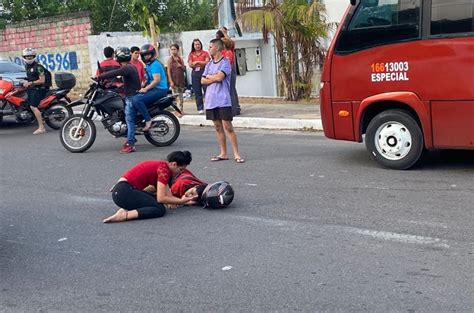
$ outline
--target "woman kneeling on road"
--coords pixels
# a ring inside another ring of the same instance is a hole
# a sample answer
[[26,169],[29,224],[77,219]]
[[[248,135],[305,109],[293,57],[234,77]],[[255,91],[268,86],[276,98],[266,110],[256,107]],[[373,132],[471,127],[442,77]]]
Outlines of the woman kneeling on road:
[[[190,151],[174,151],[167,156],[167,160],[155,160],[143,161],[126,171],[111,190],[114,203],[120,207],[115,214],[103,220],[104,223],[117,222],[121,222],[136,219],[158,218],[164,216],[166,212],[166,205],[174,206],[179,205],[190,205],[195,203],[196,196],[185,194],[179,198],[172,195],[169,186],[173,177],[179,174],[191,163],[192,158]],[[156,189],[156,196],[150,193]]]

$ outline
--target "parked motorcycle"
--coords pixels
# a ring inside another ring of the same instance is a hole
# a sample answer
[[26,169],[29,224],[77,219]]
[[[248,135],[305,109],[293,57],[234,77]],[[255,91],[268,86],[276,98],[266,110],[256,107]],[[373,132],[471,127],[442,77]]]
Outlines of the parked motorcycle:
[[[60,136],[60,140],[65,149],[74,153],[86,151],[92,146],[96,138],[96,127],[93,121],[94,116],[101,116],[101,121],[105,129],[115,137],[127,137],[127,127],[125,117],[125,101],[119,94],[110,89],[106,89],[101,82],[93,81],[84,96],[84,99],[71,103],[68,107],[74,107],[80,105],[84,105],[81,113],[73,115],[67,119],[61,127]],[[175,104],[177,95],[170,95],[157,101],[147,108],[152,118],[152,127],[146,132],[142,131],[145,123],[141,114],[137,114],[136,123],[136,135],[144,135],[147,141],[158,147],[171,145],[178,137],[180,133],[180,125],[178,120],[174,114],[164,109],[171,107],[178,112],[181,113]]]
[[[73,114],[73,110],[67,106],[71,101],[67,95],[75,84],[75,78],[73,74],[65,73],[56,73],[55,78],[58,89],[53,89],[49,91],[44,99],[40,103],[38,107],[46,124],[51,128],[56,130],[60,129],[62,122]],[[36,119],[28,103],[26,89],[21,85],[15,85],[12,79],[0,78],[0,122],[2,122],[4,116],[13,115],[17,122],[30,123]],[[67,83],[63,85],[66,77]]]

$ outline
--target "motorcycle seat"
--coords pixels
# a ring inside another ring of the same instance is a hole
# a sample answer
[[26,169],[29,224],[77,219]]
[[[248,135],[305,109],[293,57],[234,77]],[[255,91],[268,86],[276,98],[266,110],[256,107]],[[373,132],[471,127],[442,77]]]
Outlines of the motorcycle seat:
[[173,100],[176,96],[174,95],[168,95],[164,97],[159,99],[160,100],[155,101],[154,104],[160,104],[167,103]]
[[51,95],[66,95],[69,91],[70,90],[60,89],[52,89],[48,90],[48,91],[46,95],[48,96]]

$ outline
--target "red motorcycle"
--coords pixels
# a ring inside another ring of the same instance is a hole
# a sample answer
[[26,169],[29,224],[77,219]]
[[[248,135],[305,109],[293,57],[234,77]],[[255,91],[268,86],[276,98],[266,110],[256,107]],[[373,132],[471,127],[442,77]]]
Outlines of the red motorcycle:
[[[72,102],[67,95],[75,84],[75,78],[73,74],[67,73],[55,73],[55,79],[58,89],[53,89],[48,92],[46,96],[40,103],[38,107],[46,124],[53,129],[58,130],[66,119],[73,115],[72,109],[66,105]],[[35,120],[34,114],[31,110],[27,100],[26,88],[21,85],[15,85],[13,81],[5,78],[0,78],[0,124],[5,116],[13,115],[17,122],[30,123]]]

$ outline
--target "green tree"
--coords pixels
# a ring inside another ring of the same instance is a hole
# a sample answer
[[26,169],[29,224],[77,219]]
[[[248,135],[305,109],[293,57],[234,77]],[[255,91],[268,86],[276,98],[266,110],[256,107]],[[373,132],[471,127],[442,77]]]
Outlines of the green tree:
[[154,13],[151,12],[147,4],[144,0],[132,0],[129,6],[129,11],[132,19],[135,23],[139,25],[146,35],[151,36],[151,30],[150,19],[152,19],[155,24],[154,27],[155,34],[160,34],[160,28],[156,25],[157,17]]
[[285,97],[290,100],[296,100],[309,97],[311,93],[313,71],[315,65],[322,65],[324,53],[320,40],[327,37],[327,32],[330,25],[325,22],[325,7],[315,0],[267,0],[261,9],[247,11],[241,15],[239,19],[245,29],[249,29],[261,31],[266,42],[270,35],[273,36],[278,56],[279,69]]
[[145,29],[140,16],[137,16],[137,8],[134,3],[140,4],[139,8],[146,8],[150,11],[144,15],[156,17],[156,26],[163,32],[173,32],[208,29],[214,28],[216,23],[216,14],[217,0],[58,0],[0,0],[5,12],[0,17],[0,29],[9,23],[61,14],[88,11],[91,15],[93,33],[112,31],[136,31]]

